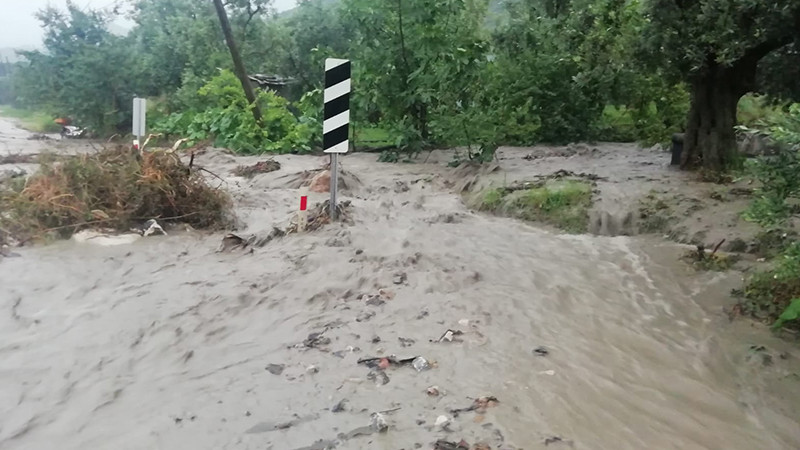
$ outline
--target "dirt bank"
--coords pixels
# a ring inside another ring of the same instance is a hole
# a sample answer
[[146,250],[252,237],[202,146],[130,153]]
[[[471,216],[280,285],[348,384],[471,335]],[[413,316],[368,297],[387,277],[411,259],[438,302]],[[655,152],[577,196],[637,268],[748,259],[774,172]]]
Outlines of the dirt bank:
[[[683,248],[654,237],[621,236],[602,215],[625,218],[638,196],[656,188],[693,191],[685,175],[667,170],[667,155],[603,144],[596,152],[525,160],[526,155],[548,149],[502,149],[498,171],[478,175],[471,189],[562,169],[608,177],[597,183],[599,235],[564,235],[517,221],[470,212],[461,199],[464,173],[446,166],[450,154],[434,153],[425,164],[380,164],[373,155],[348,155],[342,165],[352,177],[342,198],[352,201],[352,225],[334,224],[312,234],[289,235],[250,251],[216,252],[224,233],[179,232],[112,247],[70,241],[18,250],[22,256],[0,260],[0,447],[12,449],[93,448],[298,449],[302,448],[393,449],[432,448],[436,439],[488,443],[493,449],[574,448],[792,449],[800,446],[798,422],[800,351],[749,321],[730,322],[723,310],[740,273],[696,273],[678,260]],[[280,170],[245,179],[230,175],[234,168],[259,161],[211,150],[195,161],[220,176],[236,199],[242,234],[263,234],[288,223],[298,205],[297,177],[324,164],[321,158],[280,156]],[[362,357],[395,355],[401,358],[423,356],[436,366],[420,373],[408,366],[373,369],[357,362]],[[481,412],[451,413],[482,396],[496,396],[500,403]],[[381,412],[390,426],[386,433],[366,434],[372,412]],[[465,332],[453,342],[434,342],[448,329]],[[441,414],[452,420],[447,430],[433,425]],[[428,396],[425,389],[435,385],[443,395]],[[310,204],[326,199],[326,194],[311,194]]]

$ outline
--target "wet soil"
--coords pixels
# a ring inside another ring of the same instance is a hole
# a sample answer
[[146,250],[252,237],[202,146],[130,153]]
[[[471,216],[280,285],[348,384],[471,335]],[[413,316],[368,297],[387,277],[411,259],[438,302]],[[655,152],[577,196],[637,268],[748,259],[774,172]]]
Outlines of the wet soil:
[[[576,148],[501,149],[497,169],[448,168],[449,153],[435,151],[424,164],[377,164],[375,155],[355,154],[341,158],[348,175],[341,199],[351,201],[351,224],[333,223],[313,232],[278,236],[261,246],[218,252],[226,233],[210,234],[184,229],[111,247],[73,240],[15,250],[20,257],[0,259],[0,449],[60,449],[179,448],[206,449],[393,449],[433,448],[437,441],[485,443],[494,449],[576,448],[789,449],[800,448],[800,350],[749,320],[730,321],[723,308],[732,304],[730,289],[741,286],[740,272],[698,272],[679,260],[686,248],[653,235],[637,236],[639,200],[655,188],[700,199],[709,187],[667,167],[669,156],[625,145],[606,144]],[[591,235],[568,235],[519,221],[475,213],[466,208],[462,196],[484,187],[562,170],[599,174]],[[279,156],[280,170],[244,179],[230,174],[235,167],[257,163],[258,157],[236,157],[211,149],[194,161],[225,179],[217,183],[233,192],[241,225],[236,233],[264,236],[291,223],[303,193],[312,205],[325,200],[328,194],[307,192],[296,183],[303,173],[325,166],[326,158]],[[73,145],[13,138],[2,125],[4,145],[23,150],[32,145]],[[706,238],[746,232],[744,227],[710,229]],[[423,356],[431,367],[420,372],[402,360]],[[481,397],[497,398],[465,412]],[[375,366],[357,363],[364,358],[378,358]]]

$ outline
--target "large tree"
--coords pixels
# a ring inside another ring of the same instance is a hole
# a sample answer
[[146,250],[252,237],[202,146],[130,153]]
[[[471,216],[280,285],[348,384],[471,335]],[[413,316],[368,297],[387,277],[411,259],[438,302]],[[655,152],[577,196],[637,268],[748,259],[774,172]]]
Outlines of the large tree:
[[691,107],[687,119],[682,168],[702,167],[713,170],[724,170],[732,163],[736,150],[735,127],[738,100],[746,93],[759,90],[757,72],[760,62],[773,53],[784,51],[800,38],[800,0],[651,0],[648,4],[648,18],[650,25],[646,33],[650,56],[674,70],[689,84],[691,93]]

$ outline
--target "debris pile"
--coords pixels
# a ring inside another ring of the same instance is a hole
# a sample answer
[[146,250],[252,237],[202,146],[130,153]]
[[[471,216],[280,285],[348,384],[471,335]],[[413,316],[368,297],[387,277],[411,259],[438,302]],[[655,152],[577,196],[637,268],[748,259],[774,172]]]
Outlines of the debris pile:
[[241,165],[232,170],[233,175],[250,179],[259,174],[267,173],[280,170],[281,166],[279,162],[271,159],[269,160],[261,161],[249,166]]
[[142,153],[120,146],[113,149],[105,149],[96,153],[67,157],[54,156],[50,161],[39,158],[41,168],[23,183],[0,192],[0,210],[6,212],[0,218],[0,227],[24,241],[53,231],[63,238],[86,228],[105,227],[127,231],[136,223],[153,218],[162,222],[179,221],[197,228],[222,228],[232,221],[231,201],[227,193],[210,185],[202,175],[183,164],[177,155],[162,152]]

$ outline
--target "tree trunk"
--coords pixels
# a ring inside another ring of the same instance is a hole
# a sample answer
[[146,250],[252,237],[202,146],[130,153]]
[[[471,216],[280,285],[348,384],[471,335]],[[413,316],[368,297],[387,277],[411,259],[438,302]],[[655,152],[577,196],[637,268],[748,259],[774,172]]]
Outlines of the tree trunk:
[[237,47],[225,9],[222,0],[213,0],[222,29],[234,63],[234,70],[242,85],[246,97],[250,105],[252,105],[252,113],[257,123],[261,124],[262,118],[260,108],[256,102],[256,98],[244,65]]
[[681,169],[702,167],[714,171],[722,171],[729,167],[735,158],[737,150],[735,131],[738,100],[747,92],[742,90],[741,83],[737,82],[741,74],[735,74],[732,68],[724,68],[712,63],[708,69],[691,83],[691,102],[681,161]]

